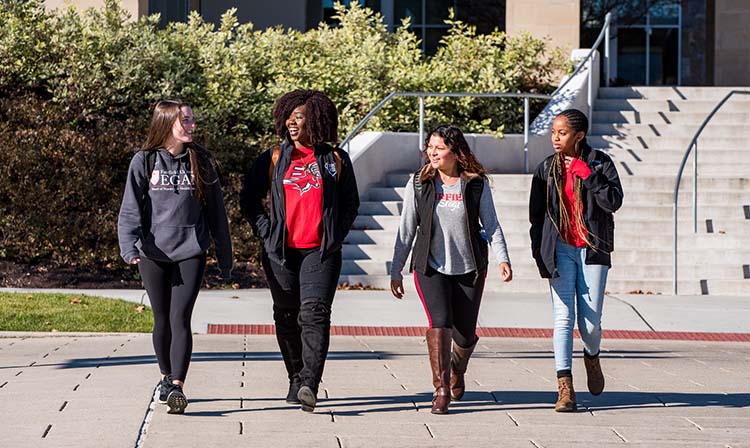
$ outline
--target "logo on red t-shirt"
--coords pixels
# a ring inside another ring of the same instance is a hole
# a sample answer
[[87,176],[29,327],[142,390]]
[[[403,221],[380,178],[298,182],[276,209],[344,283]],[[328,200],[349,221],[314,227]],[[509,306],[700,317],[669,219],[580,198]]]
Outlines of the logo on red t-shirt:
[[294,189],[299,191],[300,196],[312,189],[319,189],[321,186],[321,174],[317,162],[306,164],[300,161],[301,162],[293,162],[290,167],[288,177],[284,179],[283,183],[286,185],[293,185]]

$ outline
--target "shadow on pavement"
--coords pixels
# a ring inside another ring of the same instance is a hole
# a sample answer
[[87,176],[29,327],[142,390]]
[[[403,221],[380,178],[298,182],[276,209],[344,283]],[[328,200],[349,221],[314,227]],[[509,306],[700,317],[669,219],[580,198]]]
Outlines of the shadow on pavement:
[[[750,408],[750,393],[724,394],[709,393],[635,392],[613,391],[594,397],[587,393],[578,393],[579,412],[599,412],[638,409],[706,407],[723,408]],[[479,392],[467,391],[463,401],[451,403],[450,412],[454,414],[498,411],[531,410],[547,408],[552,409],[557,398],[557,392],[527,391],[505,391]],[[420,393],[409,395],[356,397],[320,399],[315,412],[331,412],[337,416],[357,416],[376,413],[411,411],[428,412],[432,397],[432,393]],[[186,412],[186,415],[209,417],[218,417],[240,413],[268,412],[298,408],[298,406],[286,404],[282,398],[243,398],[243,402],[281,402],[278,406],[271,405],[263,407],[214,411]],[[224,398],[215,400],[204,398],[190,401],[198,402],[229,401]]]

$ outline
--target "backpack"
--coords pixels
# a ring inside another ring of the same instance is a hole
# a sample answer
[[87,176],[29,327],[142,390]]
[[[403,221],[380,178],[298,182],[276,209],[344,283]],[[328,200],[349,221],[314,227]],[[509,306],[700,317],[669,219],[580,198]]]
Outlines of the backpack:
[[[280,155],[281,148],[278,145],[273,147],[271,155],[271,161],[269,165],[268,174],[268,179],[269,191],[270,193],[273,178],[273,174]],[[336,181],[338,181],[340,176],[342,163],[341,157],[335,149],[333,152],[336,168]]]

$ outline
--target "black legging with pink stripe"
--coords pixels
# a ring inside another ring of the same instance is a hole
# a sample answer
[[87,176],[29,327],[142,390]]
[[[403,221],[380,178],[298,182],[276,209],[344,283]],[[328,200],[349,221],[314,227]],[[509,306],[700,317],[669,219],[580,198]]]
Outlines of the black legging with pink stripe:
[[430,328],[453,328],[453,339],[460,347],[467,348],[472,346],[477,338],[475,333],[484,285],[487,272],[482,272],[477,276],[472,272],[461,275],[445,275],[429,267],[427,273],[422,274],[415,271],[415,286],[425,308]]

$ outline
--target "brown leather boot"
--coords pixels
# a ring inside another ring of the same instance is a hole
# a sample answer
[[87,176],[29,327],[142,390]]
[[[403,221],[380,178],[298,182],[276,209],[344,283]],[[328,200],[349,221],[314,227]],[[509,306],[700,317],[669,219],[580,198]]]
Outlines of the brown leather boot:
[[589,391],[592,395],[596,396],[602,393],[605,385],[605,381],[601,367],[598,353],[595,357],[589,357],[584,351],[584,362],[587,375],[587,383]]
[[451,394],[451,400],[461,400],[465,392],[465,383],[464,378],[469,360],[476,346],[476,340],[471,347],[467,348],[461,347],[454,342],[451,357],[451,376],[450,380]]
[[451,400],[450,391],[450,376],[452,329],[440,328],[432,328],[427,331],[426,337],[433,379],[433,385],[435,389],[431,412],[434,414],[446,414]]
[[555,406],[555,412],[572,412],[576,410],[576,401],[575,390],[574,392],[572,377],[560,377],[558,380],[558,399]]

